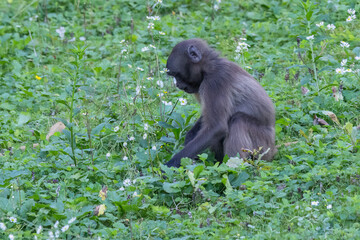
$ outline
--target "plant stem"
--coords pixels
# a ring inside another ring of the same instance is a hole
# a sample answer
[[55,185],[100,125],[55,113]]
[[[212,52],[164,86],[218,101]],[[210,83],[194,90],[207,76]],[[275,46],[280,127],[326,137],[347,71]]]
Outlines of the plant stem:
[[79,56],[76,56],[76,70],[75,74],[73,78],[73,84],[71,100],[70,111],[69,121],[71,126],[70,129],[70,139],[71,143],[70,144],[71,146],[72,156],[75,166],[77,166],[77,162],[75,154],[75,148],[74,144],[75,140],[74,133],[73,118],[73,113],[75,97],[76,89],[76,84],[78,76],[79,67],[78,64],[78,60]]
[[[317,91],[319,92],[319,84],[318,79],[316,66],[315,61],[315,57],[313,47],[313,40],[310,40],[310,45],[312,61],[313,66],[314,78],[315,78]],[[307,24],[309,36],[311,35],[311,25],[309,20],[307,20]],[[306,16],[306,12],[305,10],[305,14]]]

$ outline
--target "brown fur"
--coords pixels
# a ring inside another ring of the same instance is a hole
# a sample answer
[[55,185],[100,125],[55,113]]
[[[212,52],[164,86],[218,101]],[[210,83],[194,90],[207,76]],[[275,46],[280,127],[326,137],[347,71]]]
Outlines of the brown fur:
[[251,154],[242,150],[247,149],[252,151],[261,147],[263,152],[271,148],[261,159],[271,160],[276,152],[275,141],[275,110],[271,100],[263,88],[251,75],[234,63],[226,59],[222,58],[201,39],[191,39],[179,43],[174,48],[168,59],[167,66],[169,70],[168,74],[175,77],[177,81],[177,87],[189,93],[197,94],[202,107],[202,114],[200,118],[186,136],[184,149],[174,156],[166,165],[179,167],[181,158],[186,157],[194,158],[204,150],[209,147],[215,152],[215,156],[218,161],[222,161],[224,155],[235,156],[239,153],[241,157],[246,158]]

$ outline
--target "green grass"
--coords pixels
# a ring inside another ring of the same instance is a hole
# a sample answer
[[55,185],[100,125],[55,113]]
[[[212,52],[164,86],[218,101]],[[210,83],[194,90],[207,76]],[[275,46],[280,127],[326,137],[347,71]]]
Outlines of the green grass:
[[[5,0],[0,3],[0,238],[31,239],[303,239],[360,239],[360,65],[359,5],[356,0],[307,2],[293,0],[273,1],[256,0],[244,1],[166,1],[122,0],[90,1]],[[249,72],[263,85],[276,106],[276,132],[279,151],[273,162],[230,160],[219,165],[210,152],[203,153],[197,163],[184,159],[182,168],[174,171],[162,166],[181,148],[185,135],[199,115],[199,106],[192,97],[177,89],[164,71],[167,57],[175,44],[182,40],[196,37],[205,39],[225,57],[236,62]],[[47,140],[48,131],[58,121],[67,126],[62,133],[56,133]],[[251,47],[239,53],[235,51],[239,42],[246,42]],[[356,20],[346,21],[353,13],[347,9],[355,9]],[[328,30],[328,24],[334,24],[335,30]],[[329,125],[320,125],[324,120]],[[168,178],[161,177],[163,171]]]

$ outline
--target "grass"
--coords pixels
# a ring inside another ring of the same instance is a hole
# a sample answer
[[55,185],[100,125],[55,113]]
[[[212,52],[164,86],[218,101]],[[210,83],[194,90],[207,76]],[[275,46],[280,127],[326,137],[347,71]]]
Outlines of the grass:
[[[282,1],[143,1],[89,0],[31,1],[8,0],[0,2],[0,100],[0,238],[35,239],[360,239],[360,76],[360,35],[358,14],[359,6],[355,0],[306,2],[292,0]],[[174,171],[163,166],[181,147],[186,133],[199,115],[199,106],[192,97],[177,89],[165,72],[166,59],[174,45],[182,40],[196,37],[205,39],[225,57],[236,62],[250,73],[263,85],[276,106],[276,132],[279,151],[273,162],[249,161],[233,158],[222,164],[215,163],[213,154],[205,152],[196,163],[184,158],[182,168]],[[50,128],[59,121],[66,127],[47,139]]]

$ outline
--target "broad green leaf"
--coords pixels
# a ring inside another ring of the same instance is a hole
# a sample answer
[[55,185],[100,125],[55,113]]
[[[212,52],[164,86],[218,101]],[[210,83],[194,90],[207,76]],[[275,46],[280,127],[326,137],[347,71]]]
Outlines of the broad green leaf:
[[18,126],[21,126],[26,123],[31,119],[31,114],[27,112],[21,112],[18,118]]

